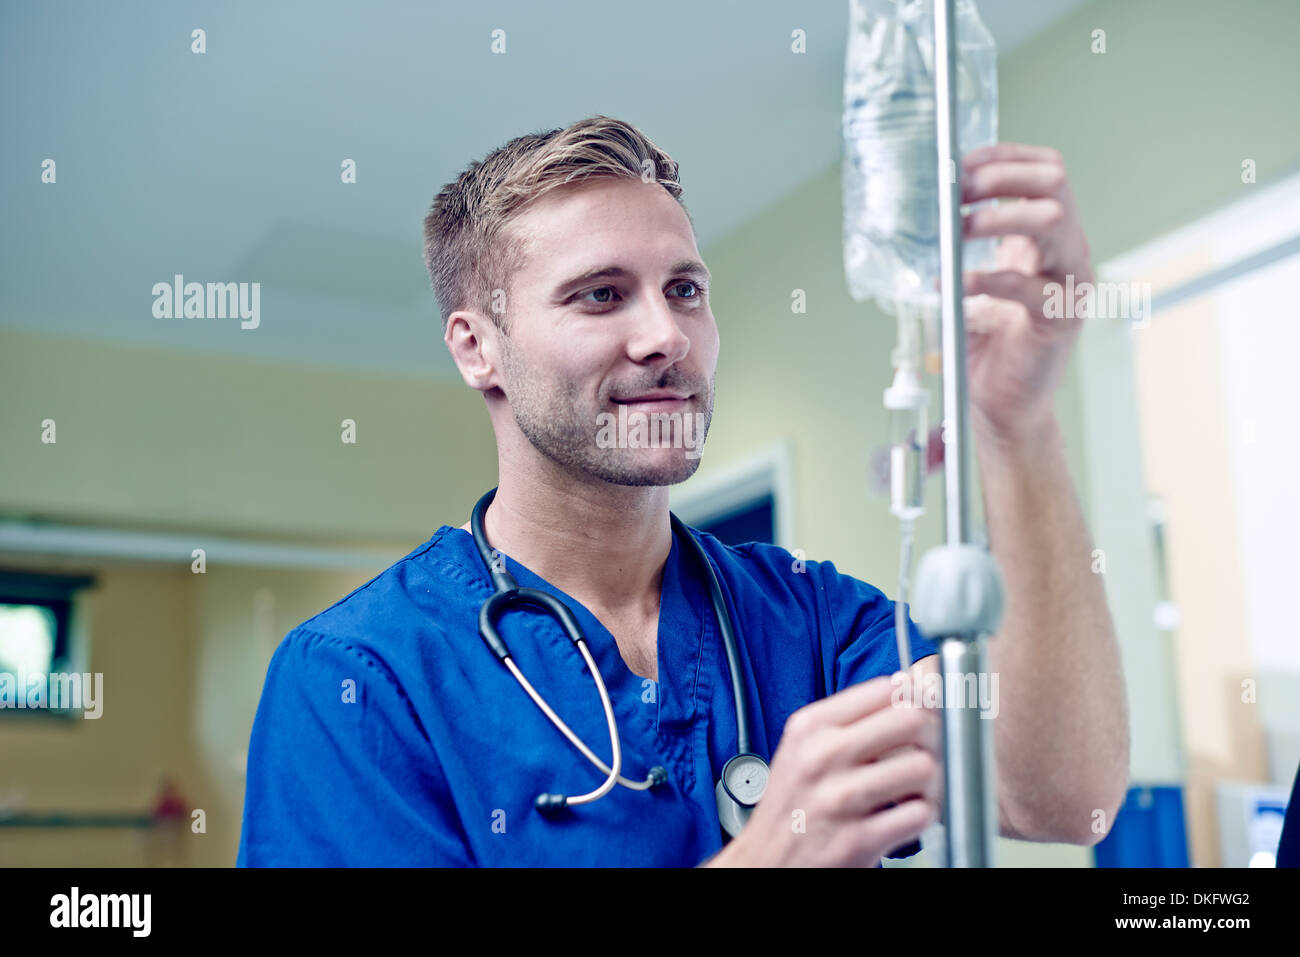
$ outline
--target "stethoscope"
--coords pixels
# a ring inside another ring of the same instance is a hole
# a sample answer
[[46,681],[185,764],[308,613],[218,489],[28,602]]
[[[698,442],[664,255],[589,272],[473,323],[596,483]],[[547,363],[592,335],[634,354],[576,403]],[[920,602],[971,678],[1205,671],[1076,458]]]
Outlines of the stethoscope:
[[[505,567],[504,558],[488,544],[483,524],[485,514],[496,493],[495,487],[479,499],[470,518],[474,541],[494,584],[494,593],[480,607],[478,632],[493,653],[501,660],[536,705],[582,755],[606,776],[606,781],[590,792],[576,796],[546,793],[537,795],[533,805],[548,817],[568,807],[592,803],[611,791],[618,784],[633,790],[644,790],[667,783],[667,770],[661,766],[652,767],[644,780],[633,782],[622,776],[622,755],[618,731],[609,695],[571,609],[544,591],[520,587]],[[509,608],[526,606],[544,612],[557,620],[582,656],[597,686],[610,734],[612,767],[601,761],[552,710],[518,669],[496,627],[503,613]],[[701,545],[676,516],[670,513],[671,529],[686,540],[707,572],[713,608],[724,643],[737,715],[738,753],[726,762],[715,788],[720,822],[728,834],[735,838],[762,797],[769,775],[768,763],[751,749],[750,726],[734,631],[715,571]]]

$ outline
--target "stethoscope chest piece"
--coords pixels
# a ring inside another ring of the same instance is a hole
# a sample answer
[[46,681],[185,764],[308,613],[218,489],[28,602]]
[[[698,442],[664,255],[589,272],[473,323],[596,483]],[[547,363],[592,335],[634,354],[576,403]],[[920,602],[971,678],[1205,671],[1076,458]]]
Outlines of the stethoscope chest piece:
[[751,753],[740,753],[731,758],[724,767],[715,788],[720,823],[726,832],[734,838],[738,835],[765,791],[770,772],[768,764],[761,756]]

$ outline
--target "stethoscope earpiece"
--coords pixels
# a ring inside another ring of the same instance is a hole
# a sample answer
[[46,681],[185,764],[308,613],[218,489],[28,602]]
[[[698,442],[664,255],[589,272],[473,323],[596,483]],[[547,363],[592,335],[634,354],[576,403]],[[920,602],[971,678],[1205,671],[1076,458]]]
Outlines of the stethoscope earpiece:
[[564,795],[544,793],[538,795],[535,799],[534,804],[537,810],[547,817],[552,817],[567,809],[567,799]]

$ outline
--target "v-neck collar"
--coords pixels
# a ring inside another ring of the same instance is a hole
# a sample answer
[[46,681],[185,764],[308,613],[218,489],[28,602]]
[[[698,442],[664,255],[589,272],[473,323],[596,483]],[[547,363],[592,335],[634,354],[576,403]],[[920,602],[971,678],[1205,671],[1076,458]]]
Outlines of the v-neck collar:
[[[616,711],[644,721],[649,693],[657,703],[657,729],[663,731],[682,730],[695,722],[699,709],[700,675],[705,643],[718,633],[711,612],[705,614],[704,570],[695,568],[675,533],[662,575],[656,648],[658,681],[634,674],[623,659],[613,636],[585,606],[504,552],[507,568],[519,586],[542,590],[562,601],[574,614],[613,701]],[[454,548],[460,565],[468,569],[491,591],[491,579],[480,557],[471,533],[463,529],[444,526],[449,534],[447,543]],[[528,614],[537,627],[546,627],[544,616]],[[562,626],[552,620],[550,626],[558,629]]]

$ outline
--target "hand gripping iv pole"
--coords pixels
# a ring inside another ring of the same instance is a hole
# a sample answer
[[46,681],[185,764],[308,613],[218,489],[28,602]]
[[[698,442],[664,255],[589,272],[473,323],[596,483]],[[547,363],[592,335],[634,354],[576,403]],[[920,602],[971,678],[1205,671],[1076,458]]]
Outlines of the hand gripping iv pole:
[[943,403],[946,543],[926,552],[917,569],[912,617],[924,633],[939,642],[943,684],[942,703],[945,864],[950,867],[991,867],[998,827],[992,721],[983,719],[978,687],[989,686],[986,636],[995,635],[1003,613],[1003,584],[993,555],[971,541],[969,494],[968,396],[962,281],[960,156],[957,119],[957,40],[954,34],[956,0],[934,0],[936,118],[937,122]]

